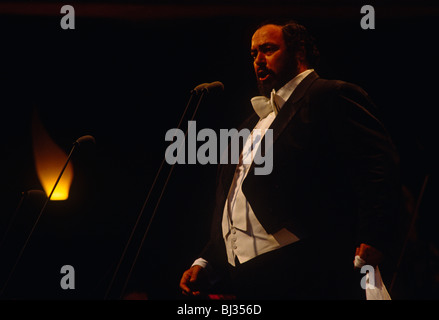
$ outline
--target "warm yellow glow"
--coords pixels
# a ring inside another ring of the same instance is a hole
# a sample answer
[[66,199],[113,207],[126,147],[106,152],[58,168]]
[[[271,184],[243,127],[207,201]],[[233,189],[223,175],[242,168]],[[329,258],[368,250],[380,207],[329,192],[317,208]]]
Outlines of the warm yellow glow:
[[[33,150],[36,169],[39,180],[47,196],[49,196],[62,169],[67,159],[67,155],[52,139],[43,125],[36,112],[34,112],[32,124],[32,134]],[[64,200],[68,199],[70,187],[73,179],[73,167],[70,161],[50,199],[52,200]]]

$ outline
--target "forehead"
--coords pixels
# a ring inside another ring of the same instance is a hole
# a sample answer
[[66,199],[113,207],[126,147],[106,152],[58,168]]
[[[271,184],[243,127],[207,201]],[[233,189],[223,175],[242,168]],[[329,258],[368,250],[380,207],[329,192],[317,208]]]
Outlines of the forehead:
[[284,40],[282,31],[282,27],[275,25],[265,25],[256,31],[253,35],[251,45],[252,48],[255,48],[266,43],[272,43],[280,45],[284,44]]

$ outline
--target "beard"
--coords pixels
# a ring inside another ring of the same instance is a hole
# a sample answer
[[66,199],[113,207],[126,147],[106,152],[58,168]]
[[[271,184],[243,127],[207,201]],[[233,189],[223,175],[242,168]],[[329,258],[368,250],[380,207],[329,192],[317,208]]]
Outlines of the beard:
[[268,98],[270,98],[271,91],[274,89],[277,83],[276,79],[272,76],[273,78],[269,79],[272,81],[262,81],[257,78],[257,83],[259,94]]
[[281,88],[298,74],[298,66],[295,60],[290,63],[282,68],[280,72],[276,73],[272,70],[266,68],[262,68],[266,73],[270,75],[270,76],[267,80],[261,81],[257,75],[257,83],[259,94],[268,98],[270,98],[271,92],[274,88],[276,91]]

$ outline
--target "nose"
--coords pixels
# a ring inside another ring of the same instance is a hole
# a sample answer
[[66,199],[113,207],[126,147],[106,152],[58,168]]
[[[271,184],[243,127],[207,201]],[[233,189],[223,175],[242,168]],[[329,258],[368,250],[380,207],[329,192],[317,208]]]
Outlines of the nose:
[[262,66],[266,65],[266,59],[264,53],[263,53],[259,51],[257,54],[257,55],[254,61],[255,66]]

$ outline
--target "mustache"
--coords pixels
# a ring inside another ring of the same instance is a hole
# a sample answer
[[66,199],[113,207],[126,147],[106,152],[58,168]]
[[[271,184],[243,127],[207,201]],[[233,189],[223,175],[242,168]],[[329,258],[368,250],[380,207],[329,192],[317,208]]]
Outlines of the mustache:
[[257,68],[256,73],[258,76],[262,76],[269,75],[267,74],[274,76],[272,75],[276,75],[274,71],[268,68],[263,67],[259,67],[260,68]]

